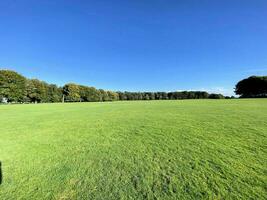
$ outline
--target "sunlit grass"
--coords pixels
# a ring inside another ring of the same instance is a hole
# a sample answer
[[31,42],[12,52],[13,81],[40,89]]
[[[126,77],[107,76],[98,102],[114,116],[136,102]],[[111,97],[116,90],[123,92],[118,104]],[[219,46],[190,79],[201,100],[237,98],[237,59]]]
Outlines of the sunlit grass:
[[0,186],[0,199],[140,199],[250,199],[265,199],[267,195],[266,187],[267,181],[267,99],[261,99],[245,100],[195,100],[173,101],[152,101],[96,103],[50,104],[28,105],[0,105],[0,160],[2,164],[3,181]]

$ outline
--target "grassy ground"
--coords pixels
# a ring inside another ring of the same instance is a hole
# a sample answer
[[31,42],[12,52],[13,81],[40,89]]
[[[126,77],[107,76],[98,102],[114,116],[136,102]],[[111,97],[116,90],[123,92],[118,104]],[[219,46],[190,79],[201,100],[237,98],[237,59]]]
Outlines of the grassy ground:
[[245,100],[201,100],[124,102],[102,103],[51,104],[29,105],[0,105],[0,158],[3,178],[0,188],[0,199],[23,199],[27,200],[34,199],[250,199],[265,199],[267,195],[267,99]]

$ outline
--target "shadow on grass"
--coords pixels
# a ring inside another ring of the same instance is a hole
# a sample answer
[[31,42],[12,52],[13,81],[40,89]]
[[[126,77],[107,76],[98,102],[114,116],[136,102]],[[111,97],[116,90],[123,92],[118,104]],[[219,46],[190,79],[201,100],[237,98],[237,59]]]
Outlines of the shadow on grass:
[[0,186],[2,183],[2,178],[3,180],[2,171],[2,164],[0,160]]

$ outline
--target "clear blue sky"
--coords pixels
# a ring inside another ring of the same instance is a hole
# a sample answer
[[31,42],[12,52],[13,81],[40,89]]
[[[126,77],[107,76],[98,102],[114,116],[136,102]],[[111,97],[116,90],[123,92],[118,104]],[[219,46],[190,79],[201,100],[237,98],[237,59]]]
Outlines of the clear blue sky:
[[71,82],[93,86],[99,88],[115,90],[144,91],[204,90],[220,92],[226,94],[232,94],[233,87],[237,81],[250,75],[267,75],[267,0],[91,0],[72,0],[45,0],[41,1],[31,0],[2,0],[0,4],[0,67],[15,70],[30,78],[37,78],[60,85]]

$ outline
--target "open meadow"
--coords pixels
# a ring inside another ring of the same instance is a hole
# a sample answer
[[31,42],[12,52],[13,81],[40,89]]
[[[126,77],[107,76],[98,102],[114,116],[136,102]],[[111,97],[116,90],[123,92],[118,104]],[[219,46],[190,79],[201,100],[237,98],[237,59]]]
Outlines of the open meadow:
[[0,200],[35,199],[258,199],[266,199],[267,193],[267,99],[235,99],[231,100],[192,100],[170,101],[129,101],[98,103],[35,104],[21,105],[0,105],[0,160],[2,164],[2,175],[0,189]]

